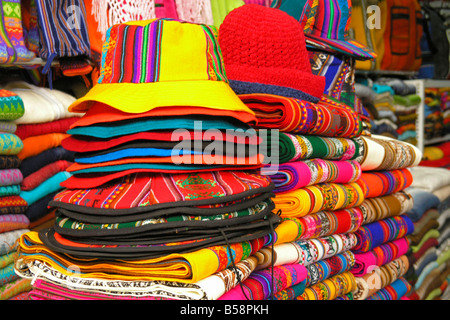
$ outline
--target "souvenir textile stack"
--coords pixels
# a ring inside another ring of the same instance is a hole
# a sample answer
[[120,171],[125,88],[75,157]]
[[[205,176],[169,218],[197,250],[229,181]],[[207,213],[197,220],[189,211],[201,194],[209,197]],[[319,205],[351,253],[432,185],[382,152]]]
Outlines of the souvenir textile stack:
[[423,156],[418,148],[408,143],[383,136],[364,137],[366,155],[361,163],[362,175],[358,182],[363,190],[365,198],[362,207],[364,219],[361,227],[355,234],[357,238],[357,245],[352,249],[356,262],[351,272],[356,276],[357,288],[353,293],[353,298],[359,300],[383,300],[402,299],[412,288],[404,278],[410,267],[406,254],[410,248],[410,242],[408,237],[414,230],[414,225],[407,213],[413,207],[414,201],[413,196],[406,191],[413,181],[410,169],[417,166]]
[[[362,188],[356,183],[362,173],[359,162],[364,156],[363,141],[360,136],[362,127],[358,112],[338,99],[345,100],[342,81],[337,81],[341,72],[349,72],[338,68],[332,70],[338,74],[328,74],[336,80],[312,72],[303,31],[308,16],[296,16],[290,9],[294,8],[314,17],[313,1],[302,1],[302,6],[294,7],[290,1],[278,1],[278,8],[267,8],[245,5],[230,12],[219,29],[219,40],[231,86],[241,99],[256,115],[258,122],[256,127],[260,136],[267,138],[266,161],[263,170],[275,184],[275,208],[283,219],[283,227],[290,230],[295,239],[274,245],[275,268],[302,265],[307,269],[306,278],[297,284],[288,286],[274,295],[273,299],[334,299],[352,291],[355,283],[353,274],[349,272],[354,262],[353,254],[348,250],[356,244],[355,232],[362,222],[362,212],[358,207],[363,201]],[[220,299],[245,299],[244,292],[250,298],[259,297],[253,284],[259,275],[252,273],[243,283],[243,290],[237,288],[223,295]],[[328,288],[328,295],[318,296],[319,288]],[[336,96],[324,94],[326,85],[332,93]],[[284,52],[281,56],[275,52]],[[322,10],[326,10],[322,2]]]
[[[244,105],[230,87],[224,69],[221,52],[213,30],[209,26],[167,19],[121,23],[110,28],[103,48],[102,71],[98,83],[83,97],[71,104],[68,111],[85,113],[69,130],[61,146],[74,153],[74,163],[66,169],[72,175],[61,184],[65,187],[48,205],[57,210],[54,227],[24,234],[20,240],[20,254],[15,271],[25,278],[35,278],[29,299],[215,299],[242,281],[238,272],[254,269],[255,253],[280,241],[287,241],[285,236],[277,231],[282,218],[273,213],[273,185],[268,177],[259,174],[263,159],[257,148],[260,139],[250,125],[256,122],[255,114]],[[305,273],[304,267],[272,269],[271,275],[297,274],[300,281]],[[75,266],[79,272],[74,274],[71,269]]]
[[408,236],[411,246],[409,257],[411,268],[406,278],[412,287],[411,292],[408,297],[412,300],[429,300],[440,299],[447,289],[450,276],[450,230],[449,226],[450,172],[443,168],[431,168],[419,166],[411,169],[414,180],[408,190],[414,199],[414,207],[407,213],[413,222],[415,228],[413,233]]
[[425,128],[424,135],[425,139],[430,140],[436,138],[441,138],[445,136],[450,133],[449,127],[450,111],[450,104],[448,100],[448,97],[450,89],[448,88],[425,88],[425,115],[424,113],[425,121]]
[[14,271],[14,258],[16,257],[17,243],[17,239],[24,233],[29,231],[30,222],[25,213],[28,207],[26,202],[20,195],[20,185],[23,179],[22,174],[19,168],[21,162],[17,155],[23,150],[23,141],[15,134],[17,127],[14,121],[18,119],[24,115],[24,104],[21,98],[12,92],[5,89],[0,89],[0,121],[1,125],[0,134],[0,166],[1,185],[0,188],[0,248],[0,300],[19,299],[30,289],[30,280],[26,279],[21,279]]
[[73,159],[73,153],[62,150],[61,141],[68,136],[66,132],[72,124],[80,118],[81,114],[68,112],[68,106],[75,101],[74,97],[62,91],[40,87],[21,81],[7,83],[5,88],[20,96],[25,106],[25,111],[22,117],[14,121],[17,127],[16,134],[23,142],[23,148],[17,156],[21,160],[20,168],[23,178],[20,185],[21,189],[20,196],[26,201],[28,208],[26,214],[30,222],[30,229],[42,228],[54,223],[54,210],[48,210],[48,203],[57,192],[63,189],[60,183],[66,180],[70,175],[66,170]]

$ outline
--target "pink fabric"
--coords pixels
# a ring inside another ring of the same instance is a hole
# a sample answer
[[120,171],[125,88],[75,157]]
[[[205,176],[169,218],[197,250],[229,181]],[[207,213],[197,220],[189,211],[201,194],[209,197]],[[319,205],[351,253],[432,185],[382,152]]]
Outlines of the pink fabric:
[[38,279],[33,285],[33,289],[29,293],[29,299],[32,300],[170,300],[165,298],[146,296],[139,297],[129,296],[120,296],[108,295],[99,293],[95,293],[85,292],[74,290],[61,286]]
[[410,245],[409,241],[407,237],[401,238],[381,245],[368,252],[359,254],[354,254],[355,258],[355,262],[354,266],[350,271],[356,276],[363,276],[368,273],[372,271],[376,268],[396,259],[408,252]]

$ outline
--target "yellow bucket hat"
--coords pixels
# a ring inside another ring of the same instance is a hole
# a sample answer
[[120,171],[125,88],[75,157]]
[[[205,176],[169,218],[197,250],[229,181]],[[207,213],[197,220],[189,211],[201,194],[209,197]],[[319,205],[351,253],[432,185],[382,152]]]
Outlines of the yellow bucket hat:
[[100,102],[127,113],[142,113],[157,107],[179,106],[183,107],[193,106],[232,111],[239,111],[254,114],[238,97],[231,88],[225,72],[222,54],[216,38],[216,32],[210,26],[163,18],[152,20],[129,22],[112,26],[107,32],[105,42],[102,49],[101,69],[98,83],[83,97],[77,100],[68,107],[70,112],[86,112],[93,104]]

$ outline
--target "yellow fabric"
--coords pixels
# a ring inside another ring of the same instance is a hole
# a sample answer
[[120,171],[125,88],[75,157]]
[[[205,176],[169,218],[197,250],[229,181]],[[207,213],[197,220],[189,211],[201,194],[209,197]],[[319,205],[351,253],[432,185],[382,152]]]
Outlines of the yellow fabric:
[[376,65],[375,69],[380,71],[385,50],[384,37],[384,35],[386,27],[386,21],[385,21],[387,14],[387,4],[386,0],[380,0],[377,5],[379,6],[380,10],[380,20],[381,18],[380,25],[380,29],[374,29],[373,32],[375,44],[374,43],[374,48],[377,52]]
[[444,157],[444,153],[443,150],[437,147],[430,146],[424,148],[423,157],[424,160],[438,160],[443,158]]
[[[378,53],[374,45],[374,39],[373,30],[366,27],[367,15],[364,11],[363,13],[363,8],[359,2],[360,1],[352,1],[352,12],[350,25],[350,29],[352,30],[354,39],[365,46],[374,49],[374,51]],[[355,68],[359,70],[373,70],[375,67],[375,60],[356,60]],[[367,7],[365,5],[364,9]]]

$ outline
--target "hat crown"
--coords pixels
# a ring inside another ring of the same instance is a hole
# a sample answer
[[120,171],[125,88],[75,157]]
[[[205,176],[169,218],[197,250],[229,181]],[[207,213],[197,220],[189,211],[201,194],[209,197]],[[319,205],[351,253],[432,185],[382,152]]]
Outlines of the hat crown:
[[146,83],[172,81],[214,80],[228,82],[226,75],[221,52],[213,29],[206,25],[189,23],[172,19],[161,18],[152,20],[131,22],[115,25],[108,29],[102,49],[101,69],[98,83],[104,84],[115,83]]
[[220,43],[226,65],[247,65],[255,67],[272,68],[294,69],[311,73],[309,62],[307,55],[305,40],[301,24],[294,18],[279,9],[269,8],[254,4],[250,4],[239,7],[230,12],[220,27]]

